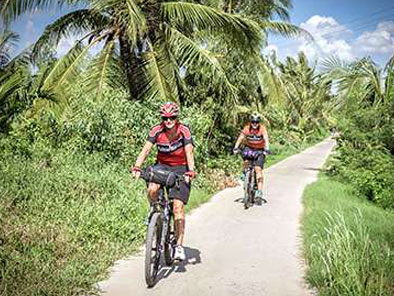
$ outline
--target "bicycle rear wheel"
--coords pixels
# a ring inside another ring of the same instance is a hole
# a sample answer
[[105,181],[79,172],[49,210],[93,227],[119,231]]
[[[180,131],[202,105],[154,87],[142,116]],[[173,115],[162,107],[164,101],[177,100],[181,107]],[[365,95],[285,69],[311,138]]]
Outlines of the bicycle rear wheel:
[[174,248],[176,244],[176,239],[174,223],[174,216],[170,214],[170,218],[168,224],[168,228],[166,236],[165,244],[164,249],[164,256],[166,265],[169,266],[173,264],[173,254]]
[[159,269],[161,248],[161,241],[162,223],[161,214],[156,211],[151,217],[147,232],[147,235],[145,251],[145,277],[148,287],[152,287],[155,283],[157,274]]

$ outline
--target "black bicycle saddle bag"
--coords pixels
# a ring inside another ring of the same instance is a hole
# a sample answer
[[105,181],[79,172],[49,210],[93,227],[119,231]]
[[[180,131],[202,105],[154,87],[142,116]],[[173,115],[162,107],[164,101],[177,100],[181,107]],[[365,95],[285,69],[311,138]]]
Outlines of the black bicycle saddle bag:
[[175,173],[168,170],[160,169],[161,168],[156,168],[153,166],[149,166],[145,171],[142,177],[145,181],[150,182],[156,183],[167,187],[172,187],[175,185],[176,181],[176,175]]

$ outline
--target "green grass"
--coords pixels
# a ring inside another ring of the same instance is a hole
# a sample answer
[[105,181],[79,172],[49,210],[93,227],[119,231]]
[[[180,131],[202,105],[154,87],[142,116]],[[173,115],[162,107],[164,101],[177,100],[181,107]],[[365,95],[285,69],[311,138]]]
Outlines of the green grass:
[[75,295],[79,291],[88,290],[96,281],[98,275],[108,268],[114,259],[125,255],[138,247],[144,232],[143,220],[147,211],[143,185],[131,182],[128,175],[119,172],[119,168],[113,165],[100,166],[96,160],[77,160],[67,159],[67,161],[54,163],[49,167],[42,167],[40,163],[9,161],[1,166],[0,178],[2,182],[0,186],[0,219],[1,223],[0,236],[2,243],[0,256],[1,260],[1,272],[0,295]]
[[[64,159],[60,156],[48,166],[32,161],[15,161],[9,160],[0,163],[0,224],[0,295],[75,295],[79,293],[94,292],[93,285],[103,278],[113,262],[134,252],[144,240],[146,228],[144,222],[148,212],[148,206],[145,183],[141,180],[137,181],[131,178],[126,169],[115,164],[103,164],[100,158],[86,157],[78,159],[68,158]],[[210,193],[198,188],[194,188],[187,209],[189,211],[210,198]]]
[[386,211],[356,196],[352,187],[321,174],[319,180],[306,188],[304,195],[305,212],[302,223],[304,243],[304,253],[308,264],[307,279],[310,285],[317,288],[320,295],[394,295],[394,213]]

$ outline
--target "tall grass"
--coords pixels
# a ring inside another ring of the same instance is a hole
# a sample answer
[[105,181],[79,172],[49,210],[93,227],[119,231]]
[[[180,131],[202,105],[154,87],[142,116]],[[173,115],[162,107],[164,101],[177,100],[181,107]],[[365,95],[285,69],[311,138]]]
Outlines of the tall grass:
[[305,211],[303,222],[304,250],[309,267],[307,274],[307,281],[319,290],[319,295],[394,295],[394,214],[383,210],[358,198],[351,187],[321,175],[320,180],[307,188],[304,195]]
[[[148,210],[145,183],[141,180],[133,181],[125,168],[115,164],[103,164],[99,158],[92,157],[74,158],[63,158],[59,155],[58,160],[52,162],[50,166],[32,161],[9,161],[0,163],[0,222],[0,295],[75,295],[81,292],[92,291],[93,284],[102,279],[114,260],[121,258],[135,251],[144,240],[146,227],[144,223]],[[194,188],[187,210],[197,207],[201,203],[209,199],[210,195],[208,190]]]

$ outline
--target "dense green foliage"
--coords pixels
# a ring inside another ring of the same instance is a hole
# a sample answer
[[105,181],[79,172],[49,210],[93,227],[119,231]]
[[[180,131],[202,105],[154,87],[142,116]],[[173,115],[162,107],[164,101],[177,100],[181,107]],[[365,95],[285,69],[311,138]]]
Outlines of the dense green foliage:
[[369,59],[363,59],[348,65],[338,65],[329,71],[332,78],[337,79],[339,91],[337,99],[339,106],[337,126],[339,132],[337,153],[333,160],[331,169],[333,173],[338,174],[355,185],[360,195],[386,208],[394,208],[394,80],[394,59],[389,60],[384,72],[380,69]]
[[[89,290],[113,261],[135,250],[142,241],[145,230],[144,222],[148,208],[145,195],[145,187],[142,181],[132,181],[127,171],[134,161],[139,150],[156,118],[157,103],[131,103],[125,99],[125,93],[106,92],[106,100],[99,104],[89,100],[89,95],[76,96],[78,111],[71,119],[61,122],[54,121],[49,114],[43,113],[34,118],[16,123],[12,133],[1,140],[0,195],[0,219],[2,226],[0,231],[1,249],[1,295],[74,295],[81,291]],[[193,133],[199,148],[210,119],[197,110],[184,108],[184,115],[194,128]],[[213,189],[202,177],[194,184],[190,207],[194,207],[208,198]]]
[[319,290],[319,295],[347,295],[351,296],[368,295],[393,295],[394,291],[394,215],[358,197],[353,186],[328,177],[321,174],[319,180],[315,183],[307,187],[304,196],[305,211],[303,221],[304,252],[309,268],[307,272],[307,281]]

